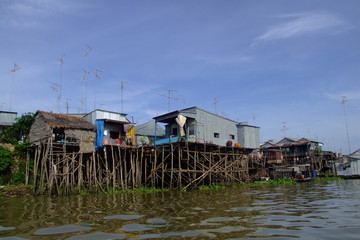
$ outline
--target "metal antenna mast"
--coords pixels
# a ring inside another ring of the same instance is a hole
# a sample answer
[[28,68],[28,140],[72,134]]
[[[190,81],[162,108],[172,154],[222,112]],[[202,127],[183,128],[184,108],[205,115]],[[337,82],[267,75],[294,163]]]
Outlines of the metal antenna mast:
[[66,101],[66,112],[68,115],[69,111],[69,101],[72,100],[67,98]]
[[127,83],[126,81],[121,81],[120,87],[121,89],[121,111],[123,114],[123,93],[125,86]]
[[9,111],[11,111],[12,105],[12,104],[14,89],[15,75],[16,71],[17,71],[21,69],[20,66],[18,66],[15,62],[14,65],[13,69],[12,69],[9,71],[13,73],[12,82],[11,92],[10,96]]
[[52,89],[53,90],[58,93],[57,98],[57,111],[59,114],[59,107],[60,95],[59,91],[61,88],[61,86],[59,84],[51,82],[48,83],[52,84],[50,86]]
[[59,58],[60,66],[60,81],[59,88],[58,103],[58,114],[59,112],[59,104],[61,101],[62,94],[62,90],[63,74],[63,69],[64,59],[62,55],[60,59]]
[[89,53],[91,52],[94,47],[93,47],[89,45],[85,44],[86,48],[86,50],[84,54],[83,55],[84,58],[88,57]]
[[214,101],[211,103],[214,104],[215,112],[216,116],[217,114],[217,104],[220,102],[216,99],[218,98],[214,98]]
[[168,91],[168,95],[159,95],[164,97],[167,98],[168,98],[168,112],[170,112],[170,102],[171,100],[175,100],[178,101],[179,99],[180,98],[175,98],[172,94],[172,92],[174,92],[177,90],[173,90],[169,89]]
[[286,137],[287,133],[286,135],[286,131],[289,129],[286,125],[286,122],[281,122],[283,123],[283,127],[282,127],[281,131],[284,132],[284,137]]
[[83,79],[82,79],[84,83],[84,98],[82,102],[83,104],[83,109],[86,114],[87,110],[87,83],[88,73],[90,73],[86,70],[84,70]]
[[[95,78],[95,79],[100,80],[102,71],[97,69],[95,69],[92,73],[94,74]],[[97,103],[96,105],[97,96],[96,98],[97,92],[97,87],[95,87],[94,96],[94,111],[96,108]]]
[[348,101],[346,96],[342,96],[342,100],[341,103],[343,106],[343,108],[345,120],[346,129],[347,137],[348,146],[349,154],[351,154],[350,141],[348,128],[347,113],[346,115],[345,103]]
[[87,87],[88,73],[89,73],[88,69],[87,58],[89,54],[93,49],[95,47],[93,47],[89,45],[85,44],[86,49],[84,54],[83,55],[83,56],[85,60],[86,70],[85,68],[83,77],[84,87],[84,93],[85,95],[83,101],[84,108],[84,112],[87,112]]

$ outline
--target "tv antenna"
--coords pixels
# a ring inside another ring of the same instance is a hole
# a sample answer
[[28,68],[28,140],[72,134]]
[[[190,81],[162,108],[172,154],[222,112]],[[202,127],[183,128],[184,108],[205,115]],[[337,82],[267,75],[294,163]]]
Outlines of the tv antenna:
[[66,100],[66,111],[67,115],[69,111],[69,102],[72,100],[68,98]]
[[347,115],[346,113],[345,104],[348,100],[346,96],[342,96],[342,100],[341,103],[343,106],[344,115],[345,119],[346,131],[347,135],[347,139],[349,154],[351,154],[350,141],[348,127]]
[[121,89],[121,113],[123,113],[123,93],[125,86],[127,83],[126,81],[121,81],[120,87]]
[[214,101],[212,103],[214,106],[215,114],[218,115],[217,112],[217,104],[220,102],[216,99],[218,98],[214,98]]
[[10,98],[9,111],[11,111],[12,105],[13,95],[14,91],[15,77],[15,73],[22,68],[19,67],[21,66],[19,66],[15,63],[14,62],[14,67],[9,71],[13,74],[12,81],[11,91]]
[[[92,72],[95,78],[95,80],[100,80],[102,72],[101,70],[96,69]],[[95,87],[94,96],[94,111],[96,108],[96,104],[97,106],[96,102],[97,98],[96,99],[97,93],[97,87]]]
[[84,44],[86,48],[85,53],[83,55],[84,58],[87,58],[89,54],[89,53],[95,48],[87,44]]
[[63,74],[63,69],[64,59],[62,55],[60,59],[59,58],[60,66],[60,78],[59,91],[58,100],[58,104],[57,109],[58,107],[58,114],[59,112],[59,104],[61,101],[62,94],[62,90]]
[[286,131],[290,128],[287,127],[286,122],[281,122],[283,123],[283,127],[282,127],[281,131],[284,132],[284,137],[286,137],[287,133],[286,135]]
[[51,82],[49,82],[50,84],[50,86],[54,92],[55,91],[57,94],[58,92],[57,99],[57,111],[59,114],[59,105],[60,99],[61,95],[60,97],[61,86],[59,84]]
[[87,59],[89,55],[89,53],[95,48],[87,44],[84,44],[86,48],[85,53],[83,55],[85,61],[85,65],[86,69],[85,68],[83,77],[84,91],[84,97],[83,102],[84,112],[87,112],[87,84],[89,71]]
[[168,112],[170,112],[170,104],[171,100],[175,100],[177,101],[180,99],[178,98],[173,96],[172,92],[174,92],[177,90],[173,90],[169,89],[168,91],[168,95],[165,95],[161,94],[159,95],[168,99]]
[[82,78],[84,85],[84,98],[82,102],[83,106],[83,109],[86,114],[87,110],[87,86],[88,76],[89,72],[86,70],[84,70],[83,79]]

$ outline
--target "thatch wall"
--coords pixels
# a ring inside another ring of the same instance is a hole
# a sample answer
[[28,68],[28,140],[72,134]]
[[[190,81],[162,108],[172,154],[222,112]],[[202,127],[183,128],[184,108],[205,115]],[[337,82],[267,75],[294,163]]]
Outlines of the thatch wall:
[[93,152],[95,151],[95,147],[94,142],[96,135],[96,133],[92,131],[79,129],[65,129],[65,135],[67,139],[72,138],[70,139],[75,139],[80,142],[74,142],[80,144],[80,151],[78,151],[84,153],[89,152]]
[[30,142],[34,144],[39,144],[47,142],[48,139],[54,140],[53,135],[55,129],[63,129],[64,137],[62,143],[67,144],[80,146],[80,152],[91,152],[95,150],[94,144],[94,140],[96,135],[95,131],[96,127],[92,124],[81,118],[67,115],[63,114],[58,114],[41,111],[38,111],[36,114],[34,123],[32,124],[29,135]]
[[38,115],[35,118],[34,122],[31,127],[30,130],[29,135],[29,139],[31,143],[39,143],[51,137],[53,132],[52,128],[47,124],[43,118]]

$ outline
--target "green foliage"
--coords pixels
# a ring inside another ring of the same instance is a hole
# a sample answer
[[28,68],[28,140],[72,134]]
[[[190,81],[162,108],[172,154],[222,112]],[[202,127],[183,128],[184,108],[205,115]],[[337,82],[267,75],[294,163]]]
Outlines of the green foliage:
[[330,176],[326,177],[321,177],[315,178],[315,181],[321,182],[322,181],[335,181],[344,180],[340,177]]
[[292,184],[296,183],[296,181],[291,179],[292,178],[281,178],[283,179],[279,179],[264,181],[258,181],[251,183],[244,183],[236,185],[233,186],[235,187],[243,187],[254,186],[271,185],[277,185]]
[[318,156],[322,155],[322,150],[321,146],[316,146],[315,150],[315,154]]
[[[26,161],[27,152],[30,150],[30,143],[22,143],[14,146],[16,151],[12,152],[6,148],[0,147],[0,184],[13,184],[17,185],[25,183]],[[33,165],[33,159],[30,159],[29,165],[31,169]]]
[[33,149],[32,150],[30,142],[23,142],[25,143],[20,143],[15,146],[15,150],[14,155],[15,155],[21,158],[25,159],[28,151],[32,151]]
[[23,172],[17,172],[19,173],[15,173],[11,175],[11,184],[20,185],[24,183],[25,183],[25,176]]
[[15,144],[19,142],[20,141],[24,141],[28,135],[32,124],[34,119],[34,113],[26,113],[21,116],[21,117],[17,119],[13,126],[4,129],[4,130],[0,135],[0,142]]
[[83,189],[80,191],[80,195],[89,195],[89,191],[85,189]]
[[211,184],[209,185],[200,186],[199,189],[200,190],[202,191],[207,190],[213,190],[224,189],[225,187],[226,186],[215,184]]
[[147,193],[164,192],[168,191],[171,189],[162,188],[144,187],[138,187],[140,188],[130,189],[118,190],[114,190],[112,189],[107,192],[109,194],[129,193]]
[[6,173],[10,172],[11,168],[12,164],[13,166],[13,161],[12,156],[13,154],[8,150],[2,147],[0,147],[0,173]]

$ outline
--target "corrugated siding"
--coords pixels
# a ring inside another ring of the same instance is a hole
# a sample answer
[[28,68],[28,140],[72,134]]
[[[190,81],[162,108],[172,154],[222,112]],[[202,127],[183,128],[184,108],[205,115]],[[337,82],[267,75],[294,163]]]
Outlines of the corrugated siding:
[[360,175],[360,160],[356,161],[352,161],[350,162],[351,166],[351,170],[353,175]]
[[97,111],[94,111],[84,117],[87,121],[92,123],[95,124],[95,121],[99,119],[104,119],[116,121],[125,122],[129,122],[125,115],[120,113],[109,112],[105,111],[95,110]]
[[347,164],[348,163],[335,163],[336,172],[338,176],[345,176],[360,175],[360,160],[355,160],[357,161],[351,161]]
[[10,126],[15,122],[16,118],[16,113],[0,112],[0,125],[6,126]]
[[[200,141],[213,141],[213,143],[218,145],[225,146],[227,141],[230,140],[234,143],[238,142],[237,133],[236,122],[229,120],[217,115],[209,113],[200,109],[197,109],[196,121],[198,137]],[[218,133],[220,137],[216,138],[214,137],[214,133]],[[230,139],[230,135],[234,135],[236,139]]]
[[238,131],[239,143],[240,143],[242,147],[256,149],[254,148],[259,148],[260,143],[260,139],[259,128],[245,125],[241,126],[238,126]]

